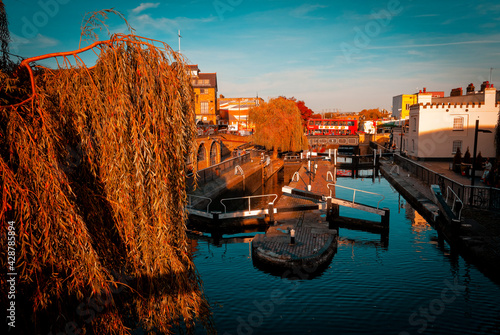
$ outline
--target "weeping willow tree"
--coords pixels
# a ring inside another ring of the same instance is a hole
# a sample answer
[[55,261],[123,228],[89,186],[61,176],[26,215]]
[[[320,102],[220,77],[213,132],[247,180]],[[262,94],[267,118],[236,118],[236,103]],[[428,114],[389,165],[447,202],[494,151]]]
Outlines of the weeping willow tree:
[[8,22],[6,13],[4,5],[2,0],[0,0],[0,49],[1,53],[0,58],[0,69],[5,69],[9,63],[9,59],[8,55],[10,38],[10,34],[8,28]]
[[258,106],[251,109],[249,113],[249,121],[255,124],[255,130],[253,140],[255,144],[261,145],[265,146],[267,150],[273,150],[273,157],[276,158],[278,153],[278,149],[285,151],[299,151],[307,148],[307,140],[304,134],[301,113],[294,101],[281,97],[272,99],[267,103],[263,103]]
[[[72,52],[56,53],[24,60],[12,77],[0,72],[2,80],[0,90],[0,169],[2,188],[2,205],[0,211],[0,239],[2,255],[6,255],[8,225],[15,227],[17,287],[17,329],[29,333],[65,332],[107,334],[123,334],[137,328],[154,332],[169,333],[178,326],[189,331],[199,322],[211,333],[213,328],[209,305],[202,291],[201,281],[189,254],[185,229],[185,170],[196,134],[193,92],[184,60],[166,44],[133,35],[112,35],[108,41],[97,41],[86,47]],[[94,66],[87,66],[79,55],[92,50],[98,58]],[[44,59],[55,59],[59,65],[53,70],[33,63]],[[7,257],[1,256],[1,269],[7,269]],[[7,292],[7,283],[2,275],[2,291]]]

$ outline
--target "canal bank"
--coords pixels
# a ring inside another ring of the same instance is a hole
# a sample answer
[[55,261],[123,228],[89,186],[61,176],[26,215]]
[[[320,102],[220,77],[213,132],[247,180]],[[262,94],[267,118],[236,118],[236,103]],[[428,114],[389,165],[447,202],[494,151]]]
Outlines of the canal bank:
[[380,170],[382,174],[399,193],[444,237],[451,247],[456,249],[462,256],[478,266],[481,270],[496,282],[500,284],[500,275],[498,271],[498,264],[500,264],[500,221],[497,213],[469,208],[463,209],[461,219],[453,223],[445,219],[436,197],[430,186],[416,178],[408,171],[390,161],[380,160]]
[[272,178],[276,176],[283,167],[283,159],[272,159],[255,150],[248,150],[239,156],[198,172],[198,184],[188,187],[188,202],[189,224],[197,227],[230,231],[245,226],[263,226],[268,224],[268,219],[263,216],[253,216],[233,217],[224,220],[224,214],[232,211],[235,203],[248,202],[241,197],[255,193]]

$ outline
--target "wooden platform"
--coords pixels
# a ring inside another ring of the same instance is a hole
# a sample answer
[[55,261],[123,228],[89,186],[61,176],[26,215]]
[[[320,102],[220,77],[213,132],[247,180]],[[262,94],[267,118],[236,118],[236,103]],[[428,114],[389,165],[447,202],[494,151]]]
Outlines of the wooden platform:
[[[281,217],[277,225],[270,227],[265,235],[257,235],[252,242],[252,256],[255,264],[259,267],[272,267],[275,269],[306,268],[312,271],[323,269],[330,262],[337,250],[337,230],[328,229],[328,225],[320,215],[322,214],[315,212],[300,212],[295,214],[287,213],[285,218]],[[291,244],[290,230],[295,229],[295,243]]]
[[[296,268],[308,269],[308,275],[325,268],[330,262],[337,250],[338,230],[329,228],[329,224],[326,220],[325,211],[316,209],[293,212],[288,211],[282,212],[281,209],[317,207],[319,201],[284,194],[276,204],[275,224],[269,228],[265,235],[257,235],[252,242],[252,253],[254,262],[257,267],[273,268],[274,270]],[[311,176],[318,185],[325,185],[323,192],[327,192],[326,181],[320,175],[320,170],[325,173],[325,179],[329,163],[325,162],[325,166],[319,167],[315,176]],[[302,177],[289,185],[307,190],[307,184],[304,179],[310,175],[302,166],[300,173]],[[295,229],[295,243],[291,244],[290,230]]]

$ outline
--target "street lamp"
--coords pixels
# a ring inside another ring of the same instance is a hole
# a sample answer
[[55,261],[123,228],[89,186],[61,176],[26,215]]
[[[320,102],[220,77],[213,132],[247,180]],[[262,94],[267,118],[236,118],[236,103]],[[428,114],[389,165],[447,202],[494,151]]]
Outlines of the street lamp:
[[[472,173],[471,186],[473,186],[475,181],[475,166],[476,158],[477,146],[478,132],[489,133],[493,133],[489,130],[485,129],[479,129],[479,119],[477,119],[475,124],[474,143],[473,156]],[[472,202],[472,190],[471,192],[471,204]]]

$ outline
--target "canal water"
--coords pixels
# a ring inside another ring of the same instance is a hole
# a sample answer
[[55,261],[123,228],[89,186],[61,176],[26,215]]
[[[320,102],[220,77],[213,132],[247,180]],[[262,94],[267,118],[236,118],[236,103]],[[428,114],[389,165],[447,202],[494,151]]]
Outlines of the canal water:
[[[390,228],[388,241],[378,234],[340,228],[337,251],[328,267],[319,273],[313,273],[314,269],[300,268],[278,274],[265,272],[254,266],[251,255],[251,237],[264,232],[244,232],[225,236],[214,245],[208,235],[192,238],[192,250],[195,264],[203,281],[205,292],[213,308],[215,324],[219,334],[496,334],[500,334],[500,287],[449,248],[434,229],[397,193],[384,178],[338,178],[337,184],[385,195],[380,207],[390,207]],[[355,210],[341,208],[340,215],[379,221],[377,216]],[[379,197],[356,195],[356,199],[373,204],[377,204]],[[351,191],[337,189],[337,197],[352,198]],[[276,182],[262,192],[279,190],[281,180]],[[205,333],[201,327],[195,333]]]

